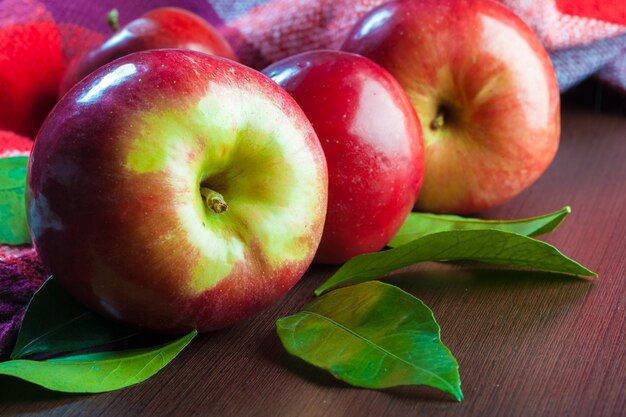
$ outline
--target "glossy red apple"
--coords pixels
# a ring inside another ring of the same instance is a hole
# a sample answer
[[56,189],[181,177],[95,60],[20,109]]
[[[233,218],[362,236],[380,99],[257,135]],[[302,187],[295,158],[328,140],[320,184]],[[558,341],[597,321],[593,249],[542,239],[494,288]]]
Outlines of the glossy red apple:
[[294,97],[313,125],[323,147],[329,170],[329,195],[328,212],[322,240],[315,261],[326,263],[339,263],[363,253],[376,251],[384,247],[397,231],[412,209],[421,185],[423,169],[423,141],[419,122],[408,98],[400,86],[389,73],[368,59],[352,54],[335,51],[311,51],[290,57],[271,65],[263,71]]
[[556,77],[548,55],[537,38],[527,25],[505,6],[489,0],[418,0],[414,1],[392,1],[373,10],[352,29],[342,46],[343,50],[358,53],[374,60],[393,74],[408,93],[422,123],[425,143],[425,179],[416,208],[427,211],[454,213],[471,213],[487,209],[505,202],[533,183],[546,169],[556,153],[560,134],[559,95]]
[[299,279],[313,259],[322,233],[327,201],[327,173],[324,155],[312,126],[294,100],[271,80],[256,71],[226,59],[186,50],[158,50],[135,53],[104,66],[76,85],[57,105],[42,126],[30,158],[28,181],[28,216],[33,242],[43,262],[73,296],[97,311],[137,327],[160,332],[206,331],[224,327],[263,309],[282,296]]
[[199,16],[189,11],[173,7],[163,7],[149,11],[141,17],[132,21],[106,41],[70,65],[60,88],[63,94],[77,82],[99,67],[118,58],[134,52],[153,49],[178,48],[193,50],[237,60],[237,57],[228,43],[215,28]]

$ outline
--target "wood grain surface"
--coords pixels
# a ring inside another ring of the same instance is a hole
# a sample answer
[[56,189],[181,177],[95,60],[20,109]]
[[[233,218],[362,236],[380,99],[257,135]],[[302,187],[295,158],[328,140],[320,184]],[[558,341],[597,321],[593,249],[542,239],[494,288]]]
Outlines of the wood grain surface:
[[120,391],[96,395],[70,395],[51,392],[16,379],[0,376],[0,416],[50,415],[59,416],[348,416],[626,416],[626,119],[623,115],[602,113],[567,106],[563,113],[561,146],[553,165],[536,184],[508,204],[483,214],[487,218],[514,218],[539,215],[571,204],[573,211],[559,230],[544,239],[600,275],[595,281],[542,273],[512,271],[476,265],[452,265],[430,264],[415,266],[393,274],[390,280],[424,301],[433,311],[442,328],[442,339],[458,358],[465,400],[459,403],[446,395],[422,386],[375,391],[353,388],[285,353],[273,329],[276,318],[295,312],[312,297],[312,291],[334,272],[334,267],[314,267],[282,301],[263,314],[227,330],[199,336],[177,359],[147,382]]

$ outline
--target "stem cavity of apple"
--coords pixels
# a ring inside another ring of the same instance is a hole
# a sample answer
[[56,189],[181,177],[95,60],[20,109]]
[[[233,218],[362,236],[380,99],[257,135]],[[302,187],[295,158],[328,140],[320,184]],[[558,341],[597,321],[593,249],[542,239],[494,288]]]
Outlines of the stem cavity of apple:
[[437,130],[443,126],[444,122],[444,116],[443,112],[441,112],[437,114],[437,115],[433,121],[432,121],[430,126],[432,130]]
[[218,214],[224,212],[228,209],[228,205],[225,200],[223,196],[219,193],[201,185],[200,190],[201,194],[204,198],[207,206],[214,212]]
[[119,23],[119,13],[118,9],[114,8],[107,13],[107,23],[111,30],[116,33],[119,32],[120,28]]
[[439,106],[438,111],[437,109],[437,114],[430,124],[430,128],[433,130],[437,130],[443,127],[446,118],[447,112],[447,110],[445,106]]

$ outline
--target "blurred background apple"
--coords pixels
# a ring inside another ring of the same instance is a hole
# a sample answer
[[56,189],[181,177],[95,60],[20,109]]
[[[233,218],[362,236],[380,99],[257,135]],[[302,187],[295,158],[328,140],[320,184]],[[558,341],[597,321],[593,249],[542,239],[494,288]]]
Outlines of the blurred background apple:
[[425,143],[425,167],[424,182],[417,205],[420,210],[443,213],[474,213],[504,203],[532,184],[545,171],[557,151],[560,131],[559,94],[556,76],[548,55],[536,36],[526,24],[504,5],[488,0],[418,0],[414,1],[392,1],[373,10],[354,26],[342,46],[343,50],[360,54],[374,60],[394,75],[407,92],[422,124]]

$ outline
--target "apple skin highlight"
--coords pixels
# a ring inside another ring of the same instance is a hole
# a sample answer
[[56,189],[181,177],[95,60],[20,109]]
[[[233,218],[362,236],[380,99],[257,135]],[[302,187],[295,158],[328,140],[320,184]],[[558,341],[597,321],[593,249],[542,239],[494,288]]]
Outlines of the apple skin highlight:
[[392,1],[374,9],[354,26],[340,49],[368,57],[392,73],[407,92],[422,124],[425,143],[425,166],[424,183],[416,207],[422,211],[465,214],[482,211],[508,201],[536,181],[553,160],[558,147],[560,131],[560,110],[557,80],[549,56],[532,30],[508,8],[495,2],[486,0],[421,0],[412,2]]
[[[327,205],[327,170],[323,152],[312,127],[294,100],[267,77],[235,62],[191,51],[163,50],[135,53],[100,68],[78,84],[61,100],[42,127],[30,160],[27,193],[28,216],[33,241],[41,259],[71,295],[98,312],[144,330],[177,334],[196,328],[201,331],[220,329],[262,310],[284,295],[299,279],[312,261],[321,237]],[[221,195],[229,207],[225,212],[214,212],[207,203],[202,190],[213,190]]]

